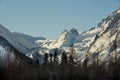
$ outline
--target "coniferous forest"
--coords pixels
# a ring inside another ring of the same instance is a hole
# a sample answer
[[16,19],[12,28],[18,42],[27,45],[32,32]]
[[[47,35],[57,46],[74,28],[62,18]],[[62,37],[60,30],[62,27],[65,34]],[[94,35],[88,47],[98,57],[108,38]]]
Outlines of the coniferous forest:
[[[104,62],[100,64],[99,63],[99,59],[96,57],[92,59],[94,60],[92,64],[88,66],[88,58],[86,54],[85,59],[83,63],[82,64],[74,61],[73,55],[74,55],[72,47],[71,53],[66,53],[65,51],[62,53],[61,58],[61,62],[59,59],[57,53],[57,51],[54,52],[54,54],[49,54],[45,53],[44,58],[44,63],[39,63],[39,61],[37,60],[33,62],[31,62],[23,63],[19,61],[19,65],[18,63],[18,59],[17,59],[12,63],[3,68],[0,69],[0,80],[120,80],[120,66],[119,59],[118,59],[114,61],[111,57],[109,63]],[[48,57],[49,55],[50,57],[50,58]],[[69,54],[69,56],[67,55]]]

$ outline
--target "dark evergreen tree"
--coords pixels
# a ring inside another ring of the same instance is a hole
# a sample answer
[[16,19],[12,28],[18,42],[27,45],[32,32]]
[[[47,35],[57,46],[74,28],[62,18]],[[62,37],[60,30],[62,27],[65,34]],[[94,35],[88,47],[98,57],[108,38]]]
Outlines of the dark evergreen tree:
[[48,64],[48,55],[49,54],[45,53],[44,58],[44,64]]
[[74,46],[72,45],[70,48],[69,59],[69,63],[75,65],[74,56],[74,52],[75,54],[74,50]]
[[42,75],[44,80],[48,80],[49,78],[49,76],[50,72],[49,74],[50,71],[48,59],[48,54],[46,52],[44,56],[44,61],[42,69],[43,69],[43,75]]
[[57,65],[59,62],[58,56],[57,55],[57,51],[55,51],[54,54],[54,63]]
[[86,54],[85,57],[85,59],[83,63],[83,71],[84,69],[83,74],[84,74],[83,79],[88,80],[88,54]]
[[68,62],[67,59],[67,54],[65,52],[65,51],[62,53],[61,64],[65,64],[64,65]]
[[53,55],[54,54],[50,53],[50,62],[53,62]]
[[[113,75],[114,73],[113,79],[115,80],[119,80],[118,71],[118,66],[117,55],[118,57],[117,52],[117,46],[118,44],[117,43],[119,34],[117,33],[116,35],[114,44],[116,45],[114,45],[115,51],[115,58],[114,67],[114,71]],[[120,33],[120,32],[119,31],[119,33]]]

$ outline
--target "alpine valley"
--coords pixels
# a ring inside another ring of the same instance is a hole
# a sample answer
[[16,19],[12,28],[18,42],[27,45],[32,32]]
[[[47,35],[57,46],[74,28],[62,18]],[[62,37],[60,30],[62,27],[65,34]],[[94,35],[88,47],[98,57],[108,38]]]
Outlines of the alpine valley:
[[[113,58],[119,59],[120,55],[120,8],[110,14],[104,19],[94,27],[86,31],[83,31],[79,32],[75,29],[74,28],[70,30],[64,30],[59,37],[55,40],[51,40],[44,37],[34,37],[29,35],[23,34],[25,33],[12,32],[5,28],[4,26],[0,25],[0,67],[4,67],[6,65],[10,64],[15,61],[19,64],[19,62],[24,62],[22,63],[38,61],[37,62],[40,64],[44,63],[45,54],[49,55],[48,56],[49,62],[52,54],[53,56],[55,52],[56,53],[57,53],[59,61],[59,65],[60,64],[62,59],[61,57],[63,52],[67,53],[67,56],[69,56],[72,50],[73,52],[73,59],[75,63],[83,65],[86,60],[86,56],[87,58],[87,66],[89,66],[93,64],[96,57],[97,57],[97,60],[99,60],[99,65],[105,62],[106,64],[110,62],[112,59],[112,61],[116,60]],[[56,79],[50,79],[53,80],[58,80]]]

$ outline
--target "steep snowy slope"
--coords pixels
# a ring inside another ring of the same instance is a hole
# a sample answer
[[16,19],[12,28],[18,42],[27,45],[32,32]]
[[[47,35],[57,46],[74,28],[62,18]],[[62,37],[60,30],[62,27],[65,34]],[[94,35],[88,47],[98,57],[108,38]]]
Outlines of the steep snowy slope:
[[15,35],[7,29],[1,25],[0,26],[0,36],[4,37],[7,41],[8,39],[8,42],[12,45],[18,50],[23,53],[26,53],[30,51],[30,49],[38,47],[38,45],[34,45],[36,44],[28,40],[21,37]]
[[15,36],[13,36],[11,32],[1,25],[0,26],[0,36],[1,36],[8,40],[10,44],[11,44],[15,47],[22,52],[27,52],[28,50],[29,49],[25,48],[21,45],[19,45],[19,44],[16,40]]
[[83,38],[81,37],[83,40],[80,42],[74,44],[74,48],[76,49],[75,53],[75,58],[79,61],[84,61],[86,54],[89,58],[89,63],[91,63],[93,59],[97,57],[98,58],[100,62],[107,61],[109,61],[111,57],[112,58],[114,59],[115,58],[115,54],[117,54],[117,58],[119,58],[120,56],[119,51],[120,53],[120,44],[119,46],[120,42],[120,9],[117,10],[111,14],[110,15],[109,14],[107,18],[102,20],[102,22],[101,22],[97,25],[96,26],[96,27],[89,30],[90,31],[83,32],[83,35],[81,32],[80,34],[85,36],[82,36],[86,38]]
[[120,24],[119,26],[120,22],[120,9],[117,10],[111,14],[105,19],[103,23],[105,23],[102,27],[101,25],[102,29],[96,38],[91,45],[90,50],[89,48],[89,53],[94,54],[94,55],[98,53],[99,53],[98,55],[100,59],[101,60],[106,61],[104,60],[108,61],[109,57],[110,56],[115,57],[115,53],[118,53],[117,57],[119,57],[120,55],[119,56],[120,48],[119,46],[120,42]]
[[34,42],[40,46],[38,47],[42,47],[46,48],[52,44],[50,43],[52,43],[56,40],[51,40],[48,39],[44,40],[37,40]]
[[58,39],[52,42],[48,47],[49,49],[56,48],[60,48],[64,42],[65,40],[65,38],[68,33],[68,31],[66,30],[64,30]]

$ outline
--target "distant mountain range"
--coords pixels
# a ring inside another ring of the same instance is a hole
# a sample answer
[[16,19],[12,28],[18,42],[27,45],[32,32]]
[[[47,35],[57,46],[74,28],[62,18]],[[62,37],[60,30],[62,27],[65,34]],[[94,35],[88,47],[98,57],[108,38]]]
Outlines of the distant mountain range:
[[[119,58],[120,48],[120,12],[120,8],[106,17],[108,18],[103,19],[99,24],[87,31],[79,32],[75,29],[74,28],[69,31],[68,30],[64,30],[58,38],[59,39],[54,40],[50,40],[46,38],[42,37],[34,37],[21,33],[14,32],[14,33],[11,32],[7,29],[1,25],[0,26],[0,57],[2,60],[6,60],[6,55],[9,55],[13,56],[11,59],[12,62],[14,57],[13,55],[18,54],[19,51],[19,56],[22,60],[21,55],[24,56],[27,60],[31,58],[32,59],[34,60],[39,59],[42,63],[45,52],[46,53],[54,53],[54,49],[58,49],[59,55],[59,59],[61,55],[60,51],[62,50],[66,50],[64,51],[69,52],[71,46],[75,47],[74,48],[74,53],[75,53],[74,57],[76,61],[83,62],[85,58],[86,54],[89,58],[89,63],[91,63],[93,58],[97,55],[99,59],[101,62],[105,61],[109,61],[109,57],[113,57],[115,56],[115,52],[119,54],[117,55]],[[5,51],[10,51],[9,53]],[[8,49],[9,47],[10,49],[10,50]],[[12,51],[14,52],[11,53],[11,52]]]

